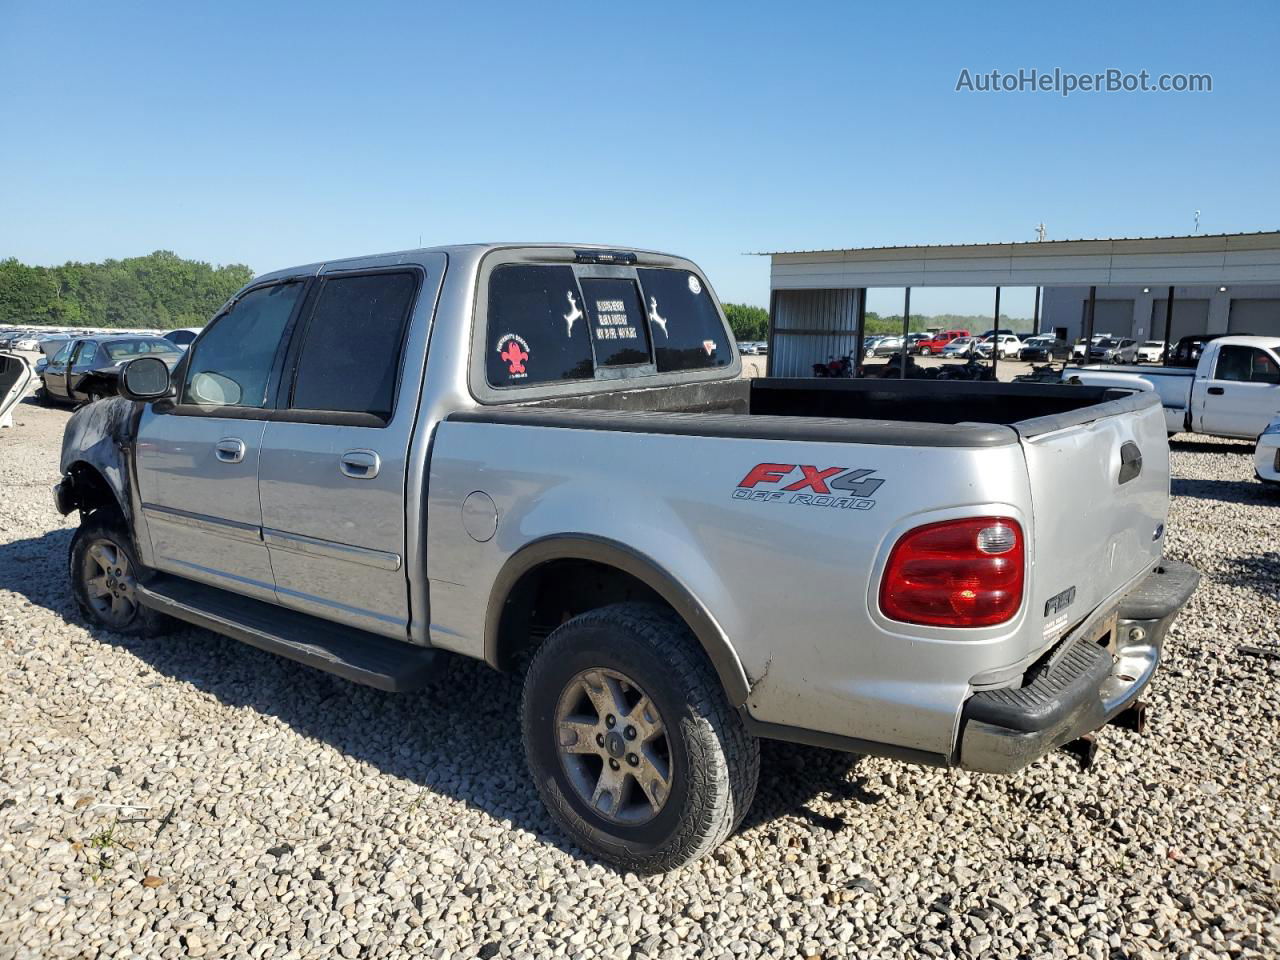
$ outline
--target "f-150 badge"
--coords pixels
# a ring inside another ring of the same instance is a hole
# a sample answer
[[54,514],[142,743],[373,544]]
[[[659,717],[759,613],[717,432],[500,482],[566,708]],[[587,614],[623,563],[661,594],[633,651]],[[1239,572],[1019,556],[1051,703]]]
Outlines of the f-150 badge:
[[[815,465],[767,463],[756,463],[739,482],[732,495],[734,499],[860,510],[871,510],[877,502],[871,497],[886,481],[873,476],[875,469],[836,466],[820,468]],[[780,489],[764,489],[785,483]]]

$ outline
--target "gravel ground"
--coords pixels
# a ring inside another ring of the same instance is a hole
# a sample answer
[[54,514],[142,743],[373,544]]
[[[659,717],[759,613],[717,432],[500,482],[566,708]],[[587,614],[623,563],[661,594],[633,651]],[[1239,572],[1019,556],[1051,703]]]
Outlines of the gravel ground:
[[71,528],[52,508],[50,494],[65,413],[22,404],[0,444],[0,957],[616,957],[719,956],[1279,957],[1280,662],[1240,653],[1240,643],[1276,644],[1280,609],[1280,496],[1253,482],[1246,444],[1199,440],[1174,443],[1175,481],[1168,554],[1198,565],[1207,578],[1167,641],[1167,663],[1149,689],[1153,726],[1145,738],[1108,728],[1094,770],[1082,773],[1060,753],[1007,780],[766,744],[760,793],[744,827],[711,858],[669,876],[640,879],[585,860],[554,830],[525,777],[516,728],[518,682],[464,661],[452,664],[432,690],[400,696],[364,689],[196,629],[158,640],[128,639],[87,628],[73,609],[64,569]]

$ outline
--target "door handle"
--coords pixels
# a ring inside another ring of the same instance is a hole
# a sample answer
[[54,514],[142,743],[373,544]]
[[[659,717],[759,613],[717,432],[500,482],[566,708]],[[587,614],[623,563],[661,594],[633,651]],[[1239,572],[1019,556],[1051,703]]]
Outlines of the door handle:
[[343,474],[354,479],[371,479],[376,477],[380,470],[381,463],[379,455],[371,450],[350,450],[343,453],[340,460],[340,469]]
[[1223,387],[1210,387],[1206,390],[1208,394],[1217,396],[1224,395],[1225,391]]
[[244,442],[237,438],[222,438],[215,445],[215,454],[218,460],[228,463],[239,463],[243,460],[246,450]]

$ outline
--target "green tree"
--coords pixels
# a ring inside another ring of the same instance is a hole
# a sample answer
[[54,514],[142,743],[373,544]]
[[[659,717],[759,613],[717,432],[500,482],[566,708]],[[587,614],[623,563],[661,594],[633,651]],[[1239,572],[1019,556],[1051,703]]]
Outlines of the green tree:
[[768,338],[769,316],[767,310],[760,307],[735,303],[723,303],[723,307],[735,339],[739,341],[762,341]]
[[173,326],[202,326],[226,300],[253,277],[252,269],[240,263],[216,267],[204,262],[183,259],[170,251],[157,251],[147,256],[93,263],[72,262],[49,268],[28,266],[12,258],[0,261],[0,323],[73,325],[167,329]]

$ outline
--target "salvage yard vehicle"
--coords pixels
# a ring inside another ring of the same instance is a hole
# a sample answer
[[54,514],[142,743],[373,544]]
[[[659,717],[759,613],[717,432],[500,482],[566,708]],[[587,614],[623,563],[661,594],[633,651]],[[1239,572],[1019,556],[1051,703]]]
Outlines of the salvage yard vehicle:
[[112,396],[116,393],[120,371],[128,361],[144,355],[155,356],[173,369],[183,352],[169,341],[156,336],[118,337],[85,337],[73,341],[55,354],[41,372],[43,389],[40,398],[44,402],[81,403]]
[[1157,393],[1164,409],[1167,431],[1171,434],[1184,431],[1228,438],[1255,439],[1280,409],[1280,337],[1232,336],[1216,336],[1204,342],[1195,369],[1174,366],[1152,367],[1137,371],[1128,368],[1103,365],[1064,368],[1063,381],[1102,387],[1134,386]]
[[24,357],[6,353],[0,353],[0,427],[12,426],[12,410],[24,395],[32,378],[31,369]]
[[1136,359],[1138,363],[1161,363],[1164,358],[1166,344],[1159,340],[1147,340],[1139,346],[1136,353]]
[[948,344],[957,339],[970,336],[969,330],[956,329],[944,331],[928,335],[925,339],[920,339],[916,345],[916,351],[919,355],[926,356],[941,353]]
[[174,371],[153,356],[126,365],[120,396],[83,407],[67,423],[55,504],[81,517],[70,551],[71,588],[86,619],[119,633],[159,632],[170,616],[385,691],[421,688],[448,652],[525,672],[519,730],[531,779],[553,817],[579,846],[624,868],[652,873],[708,853],[739,824],[755,792],[762,736],[976,772],[1010,773],[1108,723],[1140,727],[1140,693],[1155,672],[1164,635],[1199,578],[1192,568],[1162,561],[1170,472],[1160,403],[1151,391],[1033,384],[744,378],[727,322],[706,278],[692,262],[662,253],[558,245],[473,245],[420,250],[298,267],[255,279],[220,311]]
[[1280,410],[1277,415],[1264,429],[1256,442],[1254,461],[1256,477],[1262,482],[1274,486],[1280,486]]
[[1051,334],[1030,338],[1024,342],[1017,358],[1027,362],[1041,362],[1064,361],[1068,359],[1070,354],[1070,347],[1066,341]]

